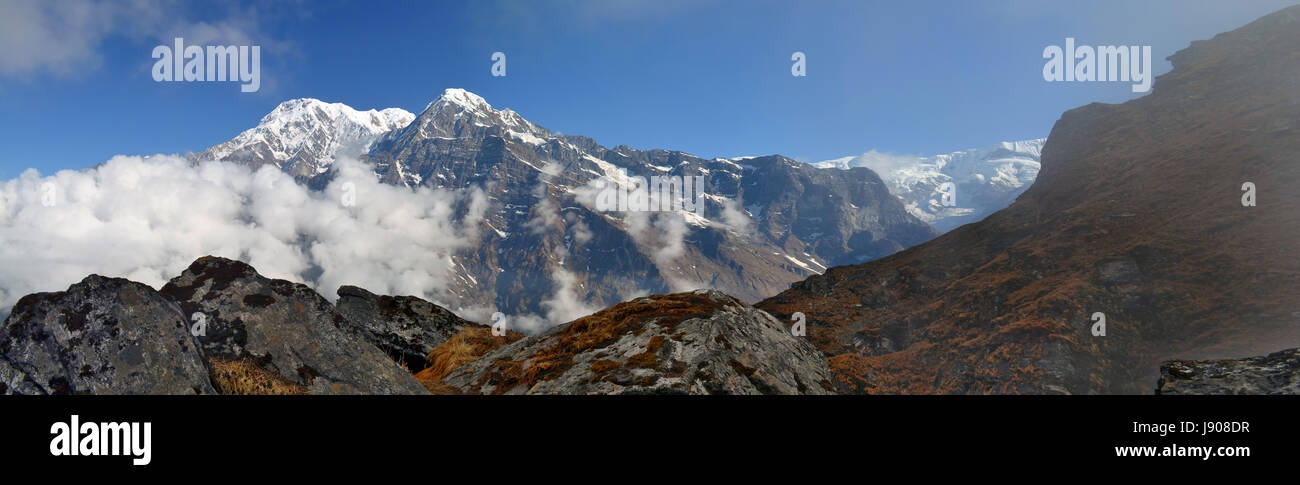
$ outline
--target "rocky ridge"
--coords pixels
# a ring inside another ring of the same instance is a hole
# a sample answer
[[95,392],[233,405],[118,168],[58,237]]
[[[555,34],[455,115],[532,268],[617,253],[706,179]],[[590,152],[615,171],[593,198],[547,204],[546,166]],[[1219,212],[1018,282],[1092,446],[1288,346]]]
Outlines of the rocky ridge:
[[826,359],[806,340],[793,336],[784,324],[726,294],[709,290],[638,298],[527,338],[512,329],[502,336],[417,297],[375,295],[358,287],[342,286],[337,307],[304,285],[260,276],[251,266],[233,259],[201,257],[159,291],[137,282],[92,275],[64,292],[32,294],[22,299],[0,329],[0,393],[9,394],[452,394],[468,393],[635,394],[825,394],[833,391]]
[[223,258],[205,257],[199,259],[160,290],[161,294],[177,302],[185,314],[205,320],[207,334],[199,338],[205,355],[210,359],[247,362],[307,389],[314,394],[402,394],[423,392],[423,387],[379,349],[351,331],[346,319],[325,299],[305,285],[265,278],[245,263]]
[[1156,395],[1202,395],[1206,394],[1221,395],[1300,395],[1300,349],[1290,349],[1258,357],[1204,361],[1175,360],[1164,363],[1160,369],[1160,377],[1156,386]]

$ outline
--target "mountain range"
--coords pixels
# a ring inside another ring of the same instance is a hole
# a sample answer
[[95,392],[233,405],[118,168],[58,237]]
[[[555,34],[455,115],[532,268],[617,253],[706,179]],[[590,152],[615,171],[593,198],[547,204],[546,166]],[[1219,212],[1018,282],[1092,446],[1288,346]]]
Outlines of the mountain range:
[[[930,239],[937,233],[907,210],[871,170],[824,170],[777,155],[747,158],[703,158],[678,151],[606,147],[582,136],[556,134],[508,109],[495,109],[481,97],[460,89],[448,89],[409,122],[401,110],[360,111],[307,98],[285,102],[261,120],[258,126],[191,158],[229,161],[259,167],[272,163],[312,187],[323,187],[334,175],[328,168],[336,158],[354,156],[371,164],[381,181],[400,186],[483,190],[488,200],[474,249],[454,254],[448,295],[431,296],[457,307],[490,307],[507,314],[559,323],[635,296],[703,288],[718,289],[746,301],[758,301],[830,266],[873,260]],[[703,179],[702,209],[647,212],[598,210],[595,198],[603,184],[628,186],[635,177],[698,177]]]

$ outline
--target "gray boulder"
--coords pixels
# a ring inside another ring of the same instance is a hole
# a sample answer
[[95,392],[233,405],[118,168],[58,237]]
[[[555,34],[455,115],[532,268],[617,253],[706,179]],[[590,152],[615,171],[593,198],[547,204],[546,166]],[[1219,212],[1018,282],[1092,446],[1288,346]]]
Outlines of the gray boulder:
[[338,312],[344,316],[350,330],[389,355],[394,360],[406,366],[411,373],[418,372],[427,366],[425,358],[433,349],[466,327],[485,327],[459,317],[449,310],[414,296],[381,296],[354,286],[342,286],[337,291],[339,298],[335,306]]
[[425,388],[377,348],[347,330],[347,322],[327,300],[305,285],[262,277],[248,264],[228,259],[208,256],[199,259],[162,289],[160,293],[178,302],[185,315],[202,314],[207,324],[206,335],[197,338],[208,358],[252,363],[306,389],[313,394],[425,394]]
[[1173,360],[1164,363],[1160,370],[1161,376],[1157,383],[1156,395],[1247,395],[1256,394],[1295,395],[1300,393],[1300,349],[1289,349],[1258,357],[1235,359],[1200,361]]
[[520,394],[829,394],[834,392],[826,358],[805,339],[792,336],[786,326],[767,314],[718,291],[698,290],[694,292],[644,297],[620,304],[500,348],[451,372],[441,381],[466,393]]
[[122,279],[91,275],[62,292],[36,293],[20,299],[0,329],[0,393],[39,394],[215,394],[200,349],[189,333],[189,326],[179,307],[146,285]]

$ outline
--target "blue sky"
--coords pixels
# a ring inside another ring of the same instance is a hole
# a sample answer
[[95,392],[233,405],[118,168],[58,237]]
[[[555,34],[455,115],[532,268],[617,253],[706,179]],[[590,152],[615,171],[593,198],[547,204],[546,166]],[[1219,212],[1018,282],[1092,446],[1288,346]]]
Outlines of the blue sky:
[[[809,162],[875,150],[904,154],[932,154],[1046,135],[1064,110],[1092,102],[1122,102],[1135,96],[1128,83],[1048,83],[1042,80],[1043,48],[1074,36],[1080,44],[1152,45],[1156,74],[1170,69],[1164,58],[1191,42],[1240,26],[1296,1],[1268,0],[1206,1],[897,1],[510,1],[444,2],[428,1],[213,3],[59,1],[47,3],[17,0],[0,4],[0,179],[10,179],[32,166],[43,173],[94,165],[118,154],[180,153],[200,150],[235,136],[287,98],[312,97],[364,109],[398,107],[417,113],[446,87],[463,87],[554,131],[590,136],[606,146],[677,149],[708,157],[778,153]],[[243,94],[234,83],[155,83],[151,77],[151,50],[178,35],[224,44],[249,42],[262,46],[262,90]],[[790,55],[797,50],[807,55],[807,77],[792,77]],[[491,53],[507,53],[507,77],[491,77]]]

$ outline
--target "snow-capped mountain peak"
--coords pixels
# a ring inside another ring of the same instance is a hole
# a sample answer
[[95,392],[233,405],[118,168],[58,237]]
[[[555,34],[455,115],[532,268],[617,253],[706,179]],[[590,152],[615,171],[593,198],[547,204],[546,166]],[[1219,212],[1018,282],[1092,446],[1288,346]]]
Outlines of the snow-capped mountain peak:
[[426,111],[433,108],[440,108],[448,105],[452,105],[467,109],[485,110],[491,111],[492,107],[485,99],[469,91],[458,88],[448,88],[436,99],[426,107]]
[[406,128],[390,132],[376,142],[375,147],[389,146],[395,143],[408,144],[420,140],[456,138],[476,138],[489,132],[516,139],[532,145],[539,145],[552,136],[550,131],[528,121],[510,109],[495,110],[485,99],[464,89],[450,88],[429,104]]
[[258,126],[253,129],[276,130],[288,134],[295,134],[310,130],[295,130],[294,126],[307,122],[327,121],[336,126],[356,125],[377,134],[404,126],[414,119],[414,114],[399,108],[388,108],[381,110],[358,111],[342,103],[329,103],[313,98],[300,98],[283,102],[260,120]]
[[[944,232],[964,224],[982,219],[986,216],[1009,205],[1036,180],[1040,166],[1039,161],[1045,138],[1024,141],[1004,142],[984,147],[931,156],[895,155],[872,151],[856,156],[843,157],[812,164],[821,168],[850,169],[856,167],[866,167],[877,173],[885,182],[891,192],[903,201],[909,212]],[[944,205],[941,185],[951,182],[955,188],[955,205]]]
[[326,171],[338,155],[356,156],[368,150],[370,144],[381,135],[409,124],[416,116],[400,108],[360,111],[341,103],[329,103],[313,98],[299,98],[283,102],[260,120],[257,126],[243,132],[231,140],[208,149],[194,157],[204,160],[230,160],[257,166],[272,164],[299,178],[305,179]]

